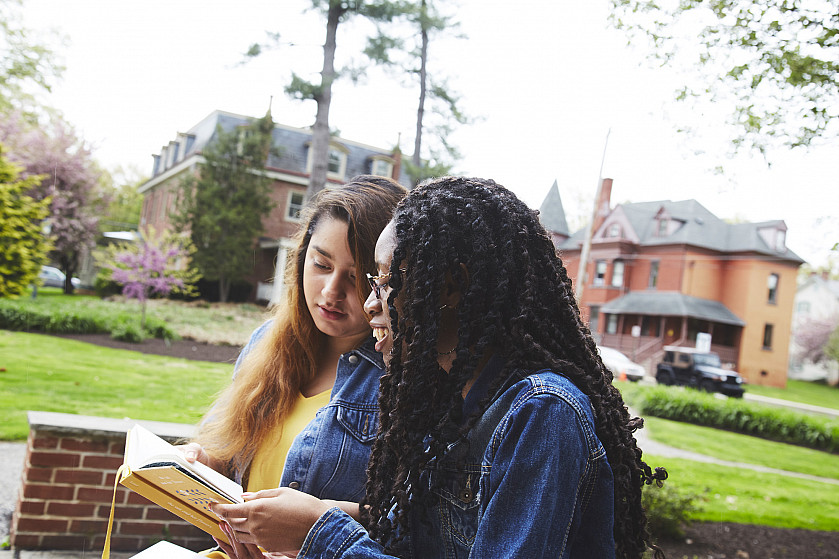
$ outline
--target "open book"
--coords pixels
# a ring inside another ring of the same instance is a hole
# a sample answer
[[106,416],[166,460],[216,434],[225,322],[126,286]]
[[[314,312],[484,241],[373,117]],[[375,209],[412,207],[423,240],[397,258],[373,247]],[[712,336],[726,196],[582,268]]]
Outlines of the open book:
[[189,463],[178,449],[140,425],[135,425],[127,434],[124,463],[118,475],[118,482],[220,540],[227,542],[227,538],[218,526],[219,519],[209,508],[210,503],[242,503],[243,488],[235,482],[199,462]]

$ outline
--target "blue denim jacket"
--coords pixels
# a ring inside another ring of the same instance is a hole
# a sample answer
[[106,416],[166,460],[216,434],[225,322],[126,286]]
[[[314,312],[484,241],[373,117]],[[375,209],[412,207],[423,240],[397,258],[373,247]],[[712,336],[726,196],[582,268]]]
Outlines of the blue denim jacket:
[[[615,554],[613,534],[613,476],[603,446],[595,434],[593,412],[587,397],[567,378],[549,371],[543,371],[521,378],[508,386],[483,414],[464,443],[454,444],[440,462],[422,473],[418,492],[433,491],[437,497],[435,506],[423,516],[416,506],[410,510],[411,531],[399,556],[418,558],[550,557],[573,558],[613,558]],[[330,509],[311,529],[297,558],[312,557],[335,558],[387,557],[380,546],[368,536],[362,526],[338,509]]]
[[[366,470],[372,445],[378,426],[378,389],[384,366],[381,355],[373,349],[374,341],[372,337],[356,349],[342,355],[338,361],[336,378],[329,404],[318,411],[315,417],[294,440],[289,450],[280,485],[291,487],[323,499],[346,500],[356,502],[365,494]],[[267,331],[272,322],[268,321],[256,330],[237,360],[236,369],[245,356]],[[240,484],[243,472],[239,471],[236,476]]]

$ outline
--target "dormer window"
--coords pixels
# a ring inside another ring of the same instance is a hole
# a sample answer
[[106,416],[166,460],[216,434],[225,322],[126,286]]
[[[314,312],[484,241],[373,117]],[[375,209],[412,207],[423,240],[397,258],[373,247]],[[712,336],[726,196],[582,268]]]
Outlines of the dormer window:
[[[348,150],[339,144],[332,143],[329,147],[327,155],[327,174],[328,178],[343,180],[346,173]],[[312,166],[312,156],[311,141],[307,144],[309,148],[307,158],[307,171],[311,174]]]
[[775,234],[775,250],[779,252],[783,252],[786,250],[785,243],[786,231],[778,229]]
[[668,232],[669,221],[666,217],[658,218],[656,236],[663,237],[667,236]]
[[606,233],[606,237],[611,238],[621,238],[621,227],[619,223],[611,223],[607,229]]
[[345,155],[336,149],[330,149],[328,153],[328,173],[337,174],[341,174],[342,165],[345,161]]
[[393,162],[390,158],[386,158],[382,156],[373,156],[371,164],[371,174],[374,175],[387,177],[391,177],[393,172]]

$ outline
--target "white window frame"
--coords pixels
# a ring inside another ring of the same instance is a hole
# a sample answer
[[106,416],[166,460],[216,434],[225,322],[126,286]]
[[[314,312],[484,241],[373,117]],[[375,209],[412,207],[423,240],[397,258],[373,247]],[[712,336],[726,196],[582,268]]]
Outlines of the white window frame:
[[[298,222],[302,219],[301,214],[305,204],[305,193],[295,190],[290,190],[287,197],[286,211],[284,217],[286,221],[294,222]],[[299,205],[293,203],[293,199],[296,195],[300,197],[301,201],[296,217],[292,215],[292,208]]]
[[624,286],[625,274],[625,262],[622,260],[615,260],[613,263],[612,273],[610,285],[613,287],[620,288]]
[[[605,260],[596,260],[595,262],[592,283],[595,286],[601,286],[605,285],[606,269],[607,271],[607,264]],[[600,273],[600,269],[602,266],[602,276]]]
[[[391,178],[393,173],[394,165],[393,161],[389,158],[378,156],[372,158],[371,167],[371,174],[373,175]],[[382,172],[378,172],[377,166],[383,166]]]

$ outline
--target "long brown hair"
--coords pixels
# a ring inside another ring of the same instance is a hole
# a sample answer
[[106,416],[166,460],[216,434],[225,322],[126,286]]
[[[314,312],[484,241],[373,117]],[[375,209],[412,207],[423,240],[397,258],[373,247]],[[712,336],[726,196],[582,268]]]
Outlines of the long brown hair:
[[200,425],[196,440],[214,459],[224,463],[228,474],[242,470],[251,460],[264,438],[283,422],[304,385],[315,376],[318,350],[325,337],[316,327],[306,305],[303,290],[303,269],[309,242],[316,228],[323,218],[340,219],[348,224],[348,243],[355,262],[359,279],[356,283],[357,295],[362,304],[370,291],[367,282],[361,280],[364,271],[375,269],[374,250],[377,238],[391,218],[397,204],[408,191],[390,178],[361,174],[340,188],[321,191],[304,210],[302,224],[295,236],[296,248],[286,267],[284,300],[272,310],[272,323],[263,338],[250,350],[241,363],[235,380],[221,394]]

